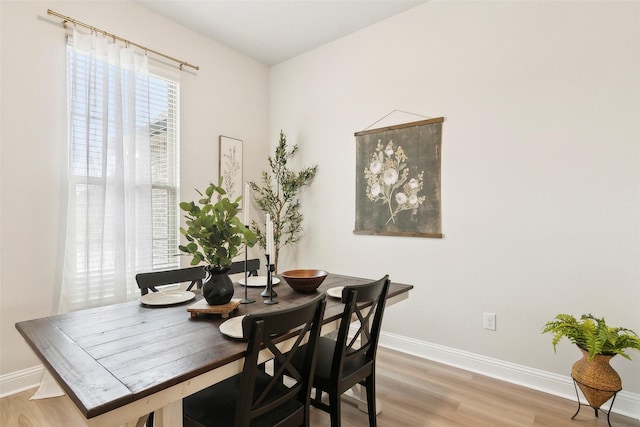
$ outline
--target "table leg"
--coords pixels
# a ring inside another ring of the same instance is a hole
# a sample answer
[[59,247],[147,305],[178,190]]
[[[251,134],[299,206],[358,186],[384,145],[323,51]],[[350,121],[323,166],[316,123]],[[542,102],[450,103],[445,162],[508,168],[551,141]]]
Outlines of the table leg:
[[[366,392],[365,388],[359,385],[355,385],[354,387],[342,394],[342,398],[344,402],[352,405],[356,407],[362,412],[368,413],[368,409],[366,397]],[[382,411],[382,404],[376,396],[376,414],[380,414]]]
[[155,412],[154,419],[154,427],[171,427],[182,426],[183,421],[182,410],[182,402],[180,399],[179,401],[171,403],[163,407]]
[[134,421],[130,421],[123,424],[119,424],[118,427],[144,427],[145,425],[146,417],[142,418],[140,418]]

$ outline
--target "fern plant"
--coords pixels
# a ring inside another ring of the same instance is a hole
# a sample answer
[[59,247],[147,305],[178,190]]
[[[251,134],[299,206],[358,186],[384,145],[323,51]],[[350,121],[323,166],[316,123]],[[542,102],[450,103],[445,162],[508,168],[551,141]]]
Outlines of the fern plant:
[[621,327],[611,327],[607,326],[604,318],[597,318],[590,314],[583,314],[579,320],[568,314],[558,314],[553,321],[547,322],[542,333],[553,333],[552,343],[555,352],[559,341],[564,337],[589,353],[590,360],[599,354],[608,355],[618,354],[627,359],[632,359],[624,350],[628,348],[640,350],[640,339],[634,331]]

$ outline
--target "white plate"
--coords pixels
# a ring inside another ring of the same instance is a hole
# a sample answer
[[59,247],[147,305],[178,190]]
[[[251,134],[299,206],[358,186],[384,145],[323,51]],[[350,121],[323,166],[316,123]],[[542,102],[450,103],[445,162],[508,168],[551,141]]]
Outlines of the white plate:
[[233,338],[237,338],[242,339],[243,337],[242,321],[245,316],[239,316],[233,317],[219,325],[220,332],[225,335]]
[[[250,276],[247,278],[248,283],[247,287],[265,287],[267,284],[267,276]],[[276,277],[272,277],[272,285],[277,285],[280,281],[280,279]],[[242,277],[238,282],[239,284],[244,286],[246,281]]]
[[342,286],[338,286],[340,287],[333,287],[327,290],[326,293],[330,296],[332,297],[341,299],[342,297],[342,291],[344,287]]
[[195,298],[195,294],[191,291],[173,290],[167,290],[169,291],[154,292],[150,292],[140,297],[140,302],[146,305],[174,305],[189,301]]

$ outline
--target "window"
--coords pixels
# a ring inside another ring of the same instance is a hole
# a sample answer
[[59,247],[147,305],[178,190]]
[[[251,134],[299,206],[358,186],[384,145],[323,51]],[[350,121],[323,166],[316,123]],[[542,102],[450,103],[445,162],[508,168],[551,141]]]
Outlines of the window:
[[148,71],[147,58],[131,49],[115,45],[103,37],[77,34],[74,30],[68,49],[69,142],[69,181],[67,233],[60,310],[65,311],[125,301],[135,298],[138,292],[134,275],[140,272],[178,268],[179,214],[178,210],[179,188],[178,130],[179,126],[179,83],[173,79]]
[[151,75],[150,82],[152,118],[150,128],[152,200],[153,244],[153,270],[161,270],[179,267],[179,260],[176,254],[179,241],[178,227],[179,215],[178,209],[179,185],[179,164],[177,135],[178,137],[178,86],[177,82]]

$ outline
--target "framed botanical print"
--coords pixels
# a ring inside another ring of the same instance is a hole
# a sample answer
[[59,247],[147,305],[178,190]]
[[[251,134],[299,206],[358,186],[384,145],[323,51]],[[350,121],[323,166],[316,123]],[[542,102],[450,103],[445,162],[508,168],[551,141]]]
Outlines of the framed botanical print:
[[[238,139],[220,135],[219,138],[219,176],[223,178],[222,187],[226,190],[229,200],[234,201],[240,196],[242,196],[243,188],[243,141]],[[242,202],[238,209],[242,209]]]
[[442,124],[444,117],[436,118],[359,132],[355,133],[356,141],[356,179],[355,234],[388,235],[441,238],[441,148]]

